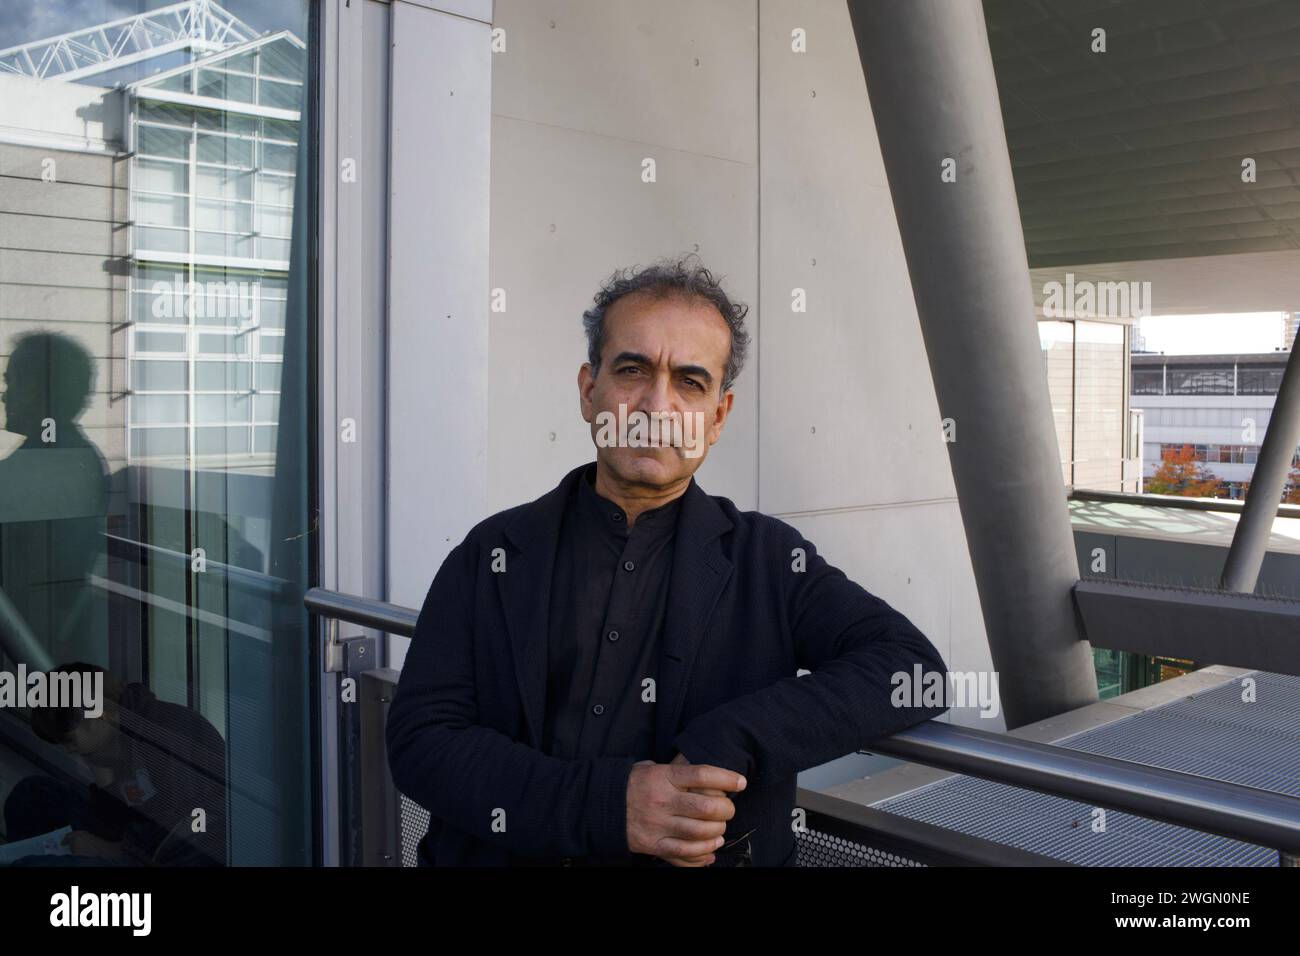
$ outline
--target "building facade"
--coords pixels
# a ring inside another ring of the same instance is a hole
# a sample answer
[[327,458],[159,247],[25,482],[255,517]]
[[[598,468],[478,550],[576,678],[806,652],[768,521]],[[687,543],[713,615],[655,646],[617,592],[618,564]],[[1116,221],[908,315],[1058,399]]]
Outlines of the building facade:
[[[1132,404],[1143,411],[1145,427],[1145,478],[1154,475],[1166,454],[1179,452],[1186,444],[1193,447],[1194,458],[1208,473],[1224,482],[1224,497],[1245,498],[1245,489],[1254,469],[1289,354],[1281,351],[1272,353],[1199,355],[1134,354],[1132,358]],[[1300,448],[1292,466],[1300,464]]]

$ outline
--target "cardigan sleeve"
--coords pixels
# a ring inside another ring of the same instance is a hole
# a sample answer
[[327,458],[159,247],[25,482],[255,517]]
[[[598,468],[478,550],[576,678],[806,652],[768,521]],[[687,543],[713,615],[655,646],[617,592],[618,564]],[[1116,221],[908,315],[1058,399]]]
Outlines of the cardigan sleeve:
[[913,675],[916,666],[947,683],[947,668],[937,649],[907,617],[854,582],[818,554],[814,546],[791,529],[792,535],[779,551],[788,556],[792,547],[804,548],[807,570],[788,573],[785,607],[793,637],[797,667],[812,673],[782,678],[771,685],[726,702],[692,719],[674,739],[674,746],[693,764],[711,764],[741,773],[753,784],[791,775],[867,747],[873,741],[943,714],[948,705],[917,706],[894,693],[897,674]]

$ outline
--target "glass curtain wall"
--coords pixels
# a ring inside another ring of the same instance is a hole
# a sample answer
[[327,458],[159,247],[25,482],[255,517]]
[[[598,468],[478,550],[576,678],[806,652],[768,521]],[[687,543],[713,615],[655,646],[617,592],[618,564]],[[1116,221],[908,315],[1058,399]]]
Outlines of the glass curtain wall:
[[[313,667],[302,595],[313,574],[313,494],[315,158],[315,8],[308,0],[154,3],[130,0],[35,4],[0,2],[0,574],[0,862],[114,862],[169,865],[311,864],[313,857]],[[68,705],[67,697],[5,699],[18,677],[54,688],[54,673],[101,693],[102,713]]]

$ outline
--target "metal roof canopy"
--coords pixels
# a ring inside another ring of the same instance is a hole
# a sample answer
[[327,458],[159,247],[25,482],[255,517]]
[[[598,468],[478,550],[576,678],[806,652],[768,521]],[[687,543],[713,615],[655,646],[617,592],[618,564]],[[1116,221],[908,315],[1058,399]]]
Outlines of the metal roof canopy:
[[[1104,4],[1062,0],[983,0],[1030,267],[1300,250],[1300,6],[1289,0],[1111,0]],[[1256,160],[1256,182],[1242,182],[1242,164],[1246,157]],[[1092,52],[1094,29],[1105,29],[1106,52]]]

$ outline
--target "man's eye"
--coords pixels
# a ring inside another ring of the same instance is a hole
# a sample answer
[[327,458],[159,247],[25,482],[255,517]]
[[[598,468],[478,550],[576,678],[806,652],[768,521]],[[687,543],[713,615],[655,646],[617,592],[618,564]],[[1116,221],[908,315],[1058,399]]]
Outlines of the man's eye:
[[688,386],[698,389],[702,390],[703,388],[702,384],[697,381],[693,379],[687,379],[685,381]]

